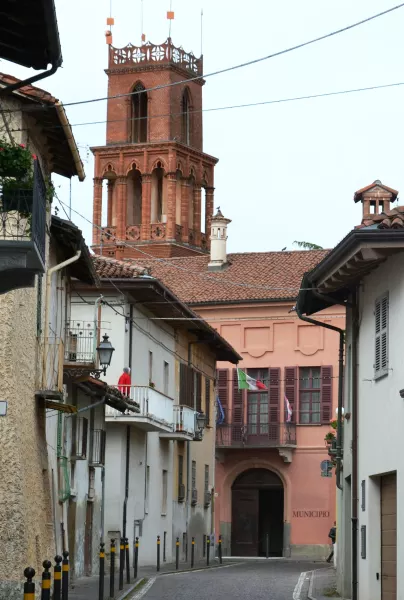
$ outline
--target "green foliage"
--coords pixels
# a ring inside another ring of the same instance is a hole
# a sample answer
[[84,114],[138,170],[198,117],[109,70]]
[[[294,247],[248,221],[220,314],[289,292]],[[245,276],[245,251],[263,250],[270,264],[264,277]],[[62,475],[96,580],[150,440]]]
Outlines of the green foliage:
[[299,248],[309,250],[321,250],[324,248],[320,246],[313,243],[302,241],[294,241],[293,244],[298,246]]
[[23,144],[15,145],[8,143],[4,140],[0,138],[0,178],[14,177],[20,179],[25,178],[32,170],[32,162],[33,158],[36,158]]

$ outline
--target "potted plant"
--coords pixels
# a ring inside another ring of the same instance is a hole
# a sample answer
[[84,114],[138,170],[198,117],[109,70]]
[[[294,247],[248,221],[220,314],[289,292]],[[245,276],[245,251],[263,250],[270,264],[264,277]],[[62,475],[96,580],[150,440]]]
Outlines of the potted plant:
[[17,145],[9,143],[4,140],[0,139],[0,178],[6,178],[13,177],[18,179],[22,179],[28,175],[32,170],[32,156],[30,151],[22,144]]
[[153,383],[150,379],[149,383],[149,387],[154,389],[155,387],[154,381]]

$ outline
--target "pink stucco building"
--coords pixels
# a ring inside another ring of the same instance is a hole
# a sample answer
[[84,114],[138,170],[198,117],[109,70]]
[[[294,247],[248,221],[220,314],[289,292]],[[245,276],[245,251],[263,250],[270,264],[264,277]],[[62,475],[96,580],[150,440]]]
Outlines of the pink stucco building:
[[[226,254],[227,220],[220,215],[212,219],[211,256],[175,258],[151,263],[151,274],[160,279],[225,337],[244,359],[238,366],[253,377],[264,382],[269,391],[260,393],[239,390],[234,365],[219,363],[217,372],[218,420],[216,432],[215,517],[215,534],[222,534],[224,554],[236,556],[257,556],[266,554],[268,542],[270,555],[324,557],[329,548],[328,532],[335,518],[335,470],[331,469],[324,438],[330,430],[329,422],[336,416],[338,381],[338,351],[339,337],[336,332],[301,321],[293,310],[295,300],[303,275],[323,258],[328,251],[304,251]],[[344,307],[334,307],[330,311],[322,313],[318,320],[343,328],[345,320]],[[293,409],[292,422],[286,424],[285,395]]]

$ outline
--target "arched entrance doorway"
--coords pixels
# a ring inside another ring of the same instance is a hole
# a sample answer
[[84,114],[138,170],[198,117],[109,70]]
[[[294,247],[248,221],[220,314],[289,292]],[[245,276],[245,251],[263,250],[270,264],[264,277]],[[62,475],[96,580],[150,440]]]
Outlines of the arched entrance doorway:
[[283,550],[283,535],[284,491],[282,482],[278,475],[266,469],[250,469],[240,474],[234,482],[232,488],[232,556],[266,556],[266,535],[269,534],[269,556],[282,556]]

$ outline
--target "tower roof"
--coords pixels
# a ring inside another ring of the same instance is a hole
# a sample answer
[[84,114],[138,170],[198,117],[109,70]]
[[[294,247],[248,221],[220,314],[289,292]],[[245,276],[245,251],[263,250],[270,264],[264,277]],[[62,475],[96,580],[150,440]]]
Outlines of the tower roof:
[[382,184],[381,180],[375,180],[374,182],[355,192],[354,197],[354,202],[356,203],[362,200],[364,194],[376,188],[378,188],[392,195],[393,196],[391,200],[392,202],[396,199],[398,195],[398,191],[394,189]]

